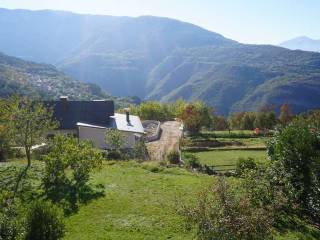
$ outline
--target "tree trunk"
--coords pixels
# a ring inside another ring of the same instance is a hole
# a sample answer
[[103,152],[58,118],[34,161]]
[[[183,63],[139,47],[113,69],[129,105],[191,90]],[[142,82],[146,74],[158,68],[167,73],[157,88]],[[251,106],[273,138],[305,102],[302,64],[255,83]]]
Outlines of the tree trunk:
[[27,147],[25,147],[26,154],[27,160],[27,167],[28,169],[31,165],[31,148]]

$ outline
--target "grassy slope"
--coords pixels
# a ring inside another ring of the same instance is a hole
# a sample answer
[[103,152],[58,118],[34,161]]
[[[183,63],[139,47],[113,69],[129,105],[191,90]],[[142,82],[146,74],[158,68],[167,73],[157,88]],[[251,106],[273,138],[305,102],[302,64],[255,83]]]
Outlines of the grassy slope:
[[78,214],[70,217],[67,221],[67,234],[66,239],[87,239],[85,240],[95,239],[192,239],[191,234],[184,231],[184,225],[182,220],[175,212],[175,203],[179,196],[183,196],[184,199],[194,195],[202,184],[211,182],[209,176],[198,175],[192,174],[180,169],[170,169],[159,173],[155,173],[130,163],[110,165],[105,167],[99,172],[94,175],[93,182],[105,186],[105,197],[95,200],[88,205],[81,208]]
[[[231,150],[225,151],[227,150],[222,150],[220,151],[210,151],[198,152],[194,154],[199,158],[199,159],[202,164],[205,164],[210,166],[221,165],[235,165],[238,159],[241,158],[245,158],[250,157],[254,158],[257,162],[262,162],[266,161],[267,158],[266,153],[264,150]],[[218,169],[225,169],[230,168],[230,167],[218,167]]]

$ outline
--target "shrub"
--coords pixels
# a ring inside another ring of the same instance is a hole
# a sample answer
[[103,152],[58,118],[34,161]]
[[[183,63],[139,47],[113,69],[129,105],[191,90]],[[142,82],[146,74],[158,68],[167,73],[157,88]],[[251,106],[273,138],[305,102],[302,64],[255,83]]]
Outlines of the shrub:
[[157,173],[163,171],[163,167],[157,164],[151,163],[147,163],[149,164],[143,164],[142,168],[154,173]]
[[253,158],[249,157],[247,158],[239,158],[236,164],[236,168],[235,171],[236,175],[240,176],[244,174],[246,171],[256,169],[257,167],[257,165]]
[[140,139],[135,143],[133,151],[131,155],[133,155],[133,158],[139,161],[139,160],[142,161],[147,160],[149,156],[148,157],[148,152],[146,147],[144,139]]
[[22,208],[17,198],[16,202],[12,202],[11,195],[3,192],[0,195],[0,239],[7,240],[14,240],[23,239],[24,234],[24,230],[25,230],[23,225],[24,219],[24,217],[22,213]]
[[320,130],[315,125],[313,128],[311,123],[302,118],[298,118],[290,123],[289,125],[277,133],[274,139],[269,143],[268,152],[271,159],[274,178],[278,181],[274,183],[283,186],[283,190],[288,197],[290,201],[300,206],[303,213],[313,217],[319,222],[320,216],[320,166],[319,162],[320,150]]
[[105,137],[105,141],[109,148],[108,151],[107,158],[110,159],[114,160],[119,159],[124,159],[125,157],[124,149],[126,144],[126,140],[124,134],[120,131],[116,129],[113,129],[109,128],[107,129],[106,130]]
[[205,164],[206,165],[201,166],[200,170],[201,172],[209,175],[214,175],[218,173],[216,171],[212,169],[213,168],[209,166]]
[[28,213],[27,218],[27,223],[26,240],[55,240],[62,239],[64,235],[65,227],[63,219],[62,211],[54,205],[48,202],[36,201],[31,207]]
[[180,155],[178,151],[172,150],[174,151],[172,151],[167,155],[167,159],[170,164],[179,164],[180,162]]
[[185,165],[187,168],[191,168],[196,169],[201,168],[201,165],[198,158],[194,154],[190,153],[184,153],[184,159]]
[[234,240],[238,239],[245,240],[257,240],[272,239],[271,235],[273,219],[273,212],[265,209],[261,207],[257,207],[251,204],[249,197],[245,195],[239,196],[234,192],[224,180],[219,179],[215,186],[203,190],[198,197],[196,206],[189,206],[183,205],[178,212],[184,216],[188,227],[196,226],[196,232],[198,239],[207,240],[215,239],[228,240]]

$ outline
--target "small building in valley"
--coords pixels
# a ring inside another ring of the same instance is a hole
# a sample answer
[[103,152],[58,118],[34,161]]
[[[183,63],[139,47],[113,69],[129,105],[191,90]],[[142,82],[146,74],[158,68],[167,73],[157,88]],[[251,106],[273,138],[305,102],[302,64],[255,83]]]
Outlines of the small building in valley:
[[106,129],[109,128],[116,129],[122,132],[125,138],[126,143],[125,148],[133,148],[135,144],[144,134],[144,129],[139,117],[137,116],[130,115],[129,111],[124,114],[115,113],[114,106],[114,102],[111,100],[76,101],[69,101],[67,97],[61,97],[59,101],[49,101],[45,102],[45,105],[53,110],[53,118],[59,122],[59,129],[50,134],[57,134],[59,133],[72,135],[84,140],[89,140],[97,147],[103,149],[108,149],[109,147],[105,140]]

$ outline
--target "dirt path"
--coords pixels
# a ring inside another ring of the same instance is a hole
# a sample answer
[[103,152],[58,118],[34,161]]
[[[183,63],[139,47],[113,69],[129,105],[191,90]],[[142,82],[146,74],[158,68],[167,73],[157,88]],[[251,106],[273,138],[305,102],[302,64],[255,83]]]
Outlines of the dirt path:
[[180,128],[180,123],[176,121],[168,121],[161,124],[162,133],[160,139],[156,141],[148,143],[147,142],[147,147],[151,160],[162,161],[160,160],[164,159],[167,154],[168,153],[173,150],[178,150],[179,144],[179,139],[181,138],[182,132],[179,128]]

